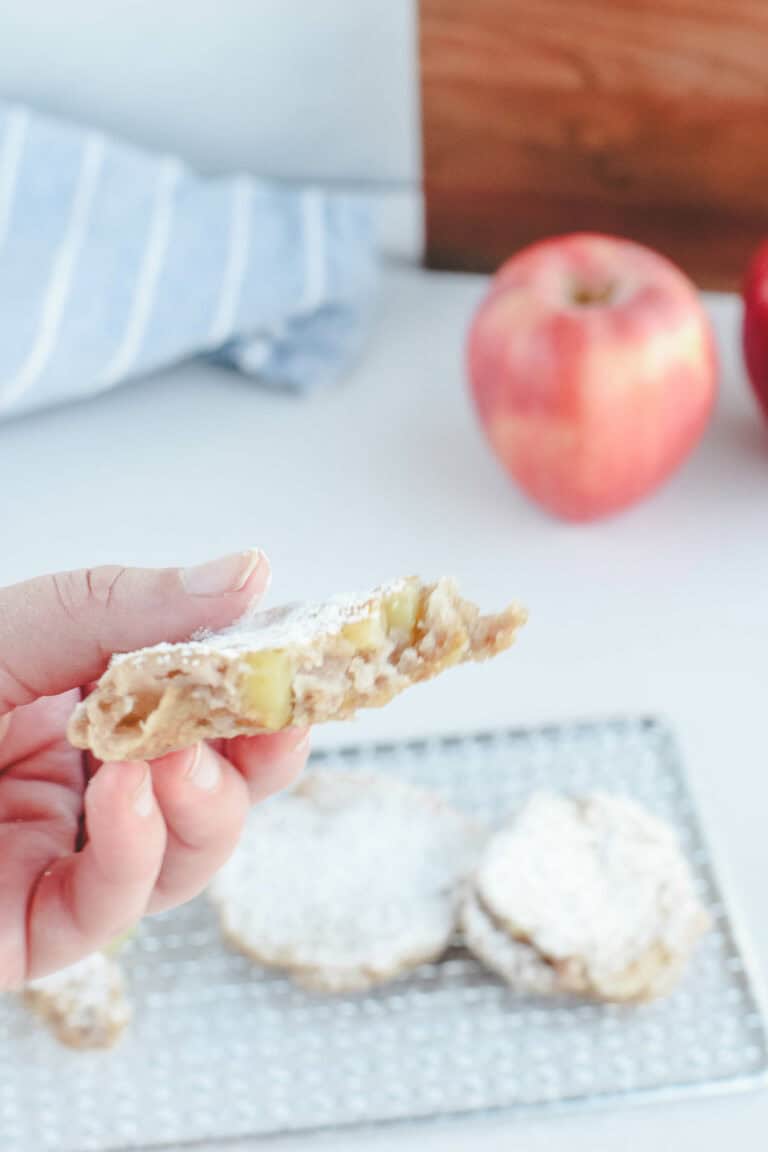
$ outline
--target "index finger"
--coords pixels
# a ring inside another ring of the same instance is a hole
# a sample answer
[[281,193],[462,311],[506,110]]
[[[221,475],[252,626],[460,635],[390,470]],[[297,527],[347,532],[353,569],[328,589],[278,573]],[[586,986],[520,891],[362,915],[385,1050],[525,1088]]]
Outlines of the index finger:
[[104,567],[44,576],[0,590],[0,716],[39,697],[61,693],[100,676],[113,652],[128,651],[164,641],[184,640],[199,629],[218,629],[238,619],[265,590],[269,579],[269,564],[262,552],[254,550],[234,554],[198,567],[183,569],[136,569],[121,567]]

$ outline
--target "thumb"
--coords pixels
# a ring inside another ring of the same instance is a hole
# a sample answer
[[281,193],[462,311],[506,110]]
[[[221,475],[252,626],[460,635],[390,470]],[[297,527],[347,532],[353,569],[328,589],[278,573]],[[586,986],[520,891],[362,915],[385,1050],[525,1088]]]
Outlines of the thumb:
[[269,582],[269,564],[262,552],[255,550],[233,554],[194,568],[150,570],[108,566],[45,576],[0,590],[0,715],[41,696],[52,695],[80,686],[100,676],[112,654],[166,641],[184,640],[201,628],[221,628],[239,618],[254,600],[262,596]]

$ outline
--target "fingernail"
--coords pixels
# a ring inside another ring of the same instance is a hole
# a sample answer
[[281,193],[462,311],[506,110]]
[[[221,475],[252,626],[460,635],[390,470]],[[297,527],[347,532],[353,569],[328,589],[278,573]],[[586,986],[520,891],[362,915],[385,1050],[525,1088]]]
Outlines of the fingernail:
[[148,817],[154,808],[154,798],[151,780],[150,768],[146,768],[141,782],[135,791],[133,798],[133,807],[136,814],[143,818]]
[[185,774],[187,779],[197,788],[210,793],[216,789],[221,778],[221,770],[217,754],[208,748],[204,749],[202,745],[197,745],[193,759]]
[[241,589],[258,566],[266,561],[262,551],[255,549],[225,556],[198,566],[187,568],[182,571],[182,580],[186,589],[191,595],[211,597],[237,591]]

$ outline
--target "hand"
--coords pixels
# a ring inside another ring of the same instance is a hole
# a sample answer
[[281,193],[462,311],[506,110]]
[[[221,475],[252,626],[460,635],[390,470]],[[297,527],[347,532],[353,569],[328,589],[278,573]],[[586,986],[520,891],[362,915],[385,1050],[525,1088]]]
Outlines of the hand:
[[0,590],[0,988],[11,988],[71,963],[104,946],[146,914],[170,908],[195,896],[231,853],[239,837],[249,805],[288,785],[304,767],[308,751],[308,731],[292,729],[276,734],[202,744],[152,761],[98,764],[70,746],[65,735],[67,721],[83,689],[103,672],[111,653],[186,638],[201,628],[220,628],[236,620],[267,587],[270,567],[262,553],[247,551],[190,570],[145,570],[111,567],[47,576]]

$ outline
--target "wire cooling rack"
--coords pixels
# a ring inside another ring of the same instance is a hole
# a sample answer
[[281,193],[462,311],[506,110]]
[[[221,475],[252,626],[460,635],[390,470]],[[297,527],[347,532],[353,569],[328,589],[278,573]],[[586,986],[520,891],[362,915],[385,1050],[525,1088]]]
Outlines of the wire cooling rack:
[[108,1152],[267,1134],[506,1110],[546,1110],[748,1087],[765,1078],[768,1060],[764,1019],[716,881],[670,731],[659,721],[639,719],[474,735],[316,753],[316,767],[388,772],[428,787],[493,823],[537,788],[616,791],[632,796],[675,825],[714,923],[677,990],[666,1000],[633,1007],[518,998],[460,949],[389,986],[362,996],[324,999],[301,991],[279,975],[262,971],[222,947],[214,915],[204,899],[146,923],[122,954],[135,1016],[119,1046],[108,1052],[73,1052],[60,1047],[12,996],[0,1000],[0,1146],[4,1152]]

